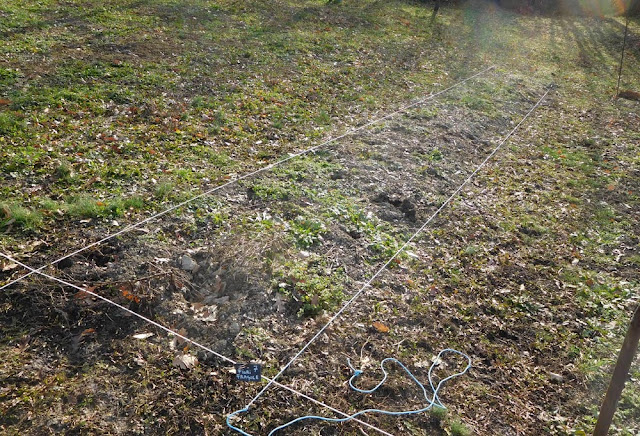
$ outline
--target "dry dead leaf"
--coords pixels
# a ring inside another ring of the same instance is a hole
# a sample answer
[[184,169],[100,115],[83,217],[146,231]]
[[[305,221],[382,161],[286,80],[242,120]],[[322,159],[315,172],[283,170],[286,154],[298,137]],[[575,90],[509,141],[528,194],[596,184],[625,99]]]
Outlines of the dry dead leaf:
[[372,325],[376,330],[377,331],[381,333],[387,333],[390,331],[389,327],[382,323],[377,321],[376,321],[372,323]]
[[189,354],[185,354],[180,356],[176,356],[172,362],[173,366],[177,367],[181,369],[190,369],[198,365],[198,361],[196,357]]
[[84,291],[78,291],[73,297],[79,300],[85,299],[89,297],[91,295]]
[[[182,337],[174,336],[173,336],[169,344],[170,349],[174,350],[180,345],[186,342]],[[175,332],[182,336],[186,337],[187,332],[185,328],[182,328]]]
[[24,245],[19,246],[23,249],[23,251],[27,253],[35,251],[40,247],[44,245],[46,246],[46,245],[45,241],[40,240],[36,240]]
[[217,316],[218,310],[217,306],[210,306],[200,305],[200,308],[196,310],[194,304],[194,312],[195,310],[194,318],[201,321],[206,322],[214,322],[217,320]]
[[1,262],[3,263],[0,263],[2,266],[1,270],[2,272],[6,272],[10,271],[19,267],[19,265],[15,263],[7,263]]

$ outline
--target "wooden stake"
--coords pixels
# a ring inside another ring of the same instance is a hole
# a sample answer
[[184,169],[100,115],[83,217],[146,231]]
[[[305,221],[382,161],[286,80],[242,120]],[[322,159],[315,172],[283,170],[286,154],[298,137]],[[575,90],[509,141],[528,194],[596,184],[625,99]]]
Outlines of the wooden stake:
[[635,311],[621,349],[607,392],[603,401],[594,431],[593,436],[606,436],[608,432],[620,397],[623,389],[635,354],[637,350],[640,339],[640,306],[638,306]]
[[627,15],[626,20],[624,36],[623,40],[623,44],[620,62],[619,67],[619,72],[616,90],[616,98],[619,94],[619,91],[623,64],[627,38],[628,33],[629,19],[629,15]]
[[440,7],[440,0],[435,0],[435,2],[433,12],[431,17],[431,21],[432,23],[435,19],[437,14]]

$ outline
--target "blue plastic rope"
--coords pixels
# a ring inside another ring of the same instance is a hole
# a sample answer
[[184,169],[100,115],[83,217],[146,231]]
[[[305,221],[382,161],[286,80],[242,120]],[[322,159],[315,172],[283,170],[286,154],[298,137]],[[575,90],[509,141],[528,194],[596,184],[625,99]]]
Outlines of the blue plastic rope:
[[[470,357],[459,351],[447,348],[441,351],[430,367],[428,373],[428,379],[432,394],[432,398],[430,398],[426,388],[412,373],[407,367],[398,360],[394,358],[387,358],[381,361],[380,367],[384,375],[381,381],[374,387],[370,389],[360,389],[355,386],[354,381],[364,372],[354,368],[348,359],[347,363],[354,373],[349,380],[349,384],[352,389],[360,393],[369,394],[374,392],[378,389],[386,382],[388,375],[385,365],[386,362],[395,362],[404,370],[417,386],[421,388],[425,399],[428,404],[424,407],[419,409],[400,411],[392,411],[380,409],[366,409],[343,418],[332,418],[313,415],[308,415],[297,418],[282,425],[269,432],[268,436],[271,436],[277,432],[300,421],[312,419],[333,423],[340,423],[348,421],[367,413],[375,413],[394,416],[408,415],[422,413],[429,410],[434,406],[445,408],[438,397],[438,393],[444,383],[451,379],[465,374],[471,366],[471,361]],[[446,353],[452,353],[457,354],[463,357],[467,360],[467,365],[462,371],[449,376],[443,379],[435,386],[432,375],[435,368],[441,360],[441,356]],[[250,407],[247,407],[232,413],[227,417],[226,421],[229,428],[245,436],[253,436],[231,424],[231,419],[237,415],[248,411]]]

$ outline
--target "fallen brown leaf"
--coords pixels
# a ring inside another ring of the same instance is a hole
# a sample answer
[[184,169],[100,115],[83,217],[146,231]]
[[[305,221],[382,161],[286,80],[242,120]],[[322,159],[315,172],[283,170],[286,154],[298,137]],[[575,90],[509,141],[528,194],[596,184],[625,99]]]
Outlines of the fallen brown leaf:
[[378,332],[383,333],[387,333],[391,330],[386,325],[380,322],[376,321],[372,323],[372,325]]
[[196,357],[189,354],[185,354],[180,356],[176,356],[172,362],[173,366],[177,367],[181,369],[190,369],[198,365],[198,361]]

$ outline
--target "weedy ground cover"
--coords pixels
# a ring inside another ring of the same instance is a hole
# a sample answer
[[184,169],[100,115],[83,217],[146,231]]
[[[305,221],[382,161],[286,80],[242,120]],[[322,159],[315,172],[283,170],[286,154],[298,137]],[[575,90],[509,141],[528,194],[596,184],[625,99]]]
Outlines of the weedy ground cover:
[[[189,205],[46,271],[92,289],[238,360],[259,360],[272,376],[353,292],[376,271],[450,194],[550,86],[554,88],[544,104],[462,194],[281,380],[344,411],[420,404],[410,385],[395,377],[385,395],[365,398],[348,394],[346,357],[370,372],[383,357],[398,356],[422,378],[435,353],[450,346],[470,354],[474,369],[440,395],[449,410],[403,419],[373,417],[370,422],[396,434],[588,434],[633,306],[638,303],[639,109],[637,102],[613,100],[623,31],[622,18],[520,16],[480,1],[443,9],[435,21],[422,2],[218,1],[5,1],[0,8],[0,250],[36,267],[182,200],[368,121],[493,64],[497,69],[407,113]],[[70,433],[225,433],[224,415],[241,407],[256,393],[256,385],[238,385],[224,363],[161,335],[133,337],[150,327],[82,294],[34,276],[0,293],[0,428],[9,434]],[[241,423],[255,434],[310,411],[310,404],[274,388]],[[638,433],[640,363],[636,360],[615,421],[615,434]],[[639,22],[632,18],[622,87],[639,87]],[[0,262],[0,284],[24,272],[13,263]],[[201,362],[190,370],[171,363],[184,354],[196,355]],[[311,422],[295,432],[335,431]],[[358,426],[347,424],[336,431],[359,435]],[[442,362],[442,373],[456,369],[452,362]]]

